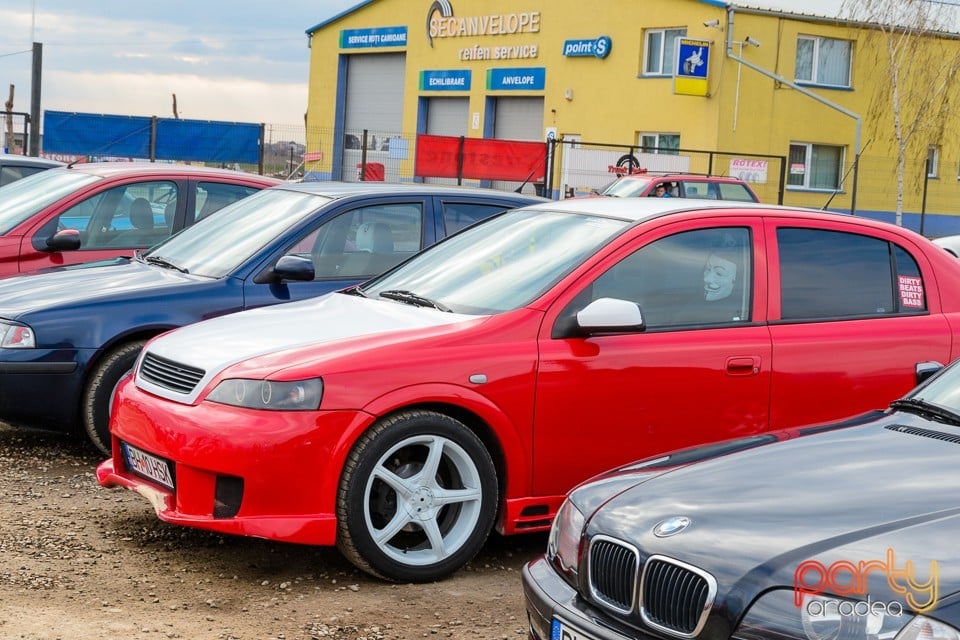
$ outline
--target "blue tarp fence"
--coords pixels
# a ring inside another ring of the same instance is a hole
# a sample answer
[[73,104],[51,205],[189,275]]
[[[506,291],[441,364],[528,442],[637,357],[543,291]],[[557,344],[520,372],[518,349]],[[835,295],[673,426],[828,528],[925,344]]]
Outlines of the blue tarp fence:
[[154,160],[221,162],[259,164],[261,156],[262,125],[258,124],[67,112],[44,111],[43,151],[47,153],[94,156],[144,158]]

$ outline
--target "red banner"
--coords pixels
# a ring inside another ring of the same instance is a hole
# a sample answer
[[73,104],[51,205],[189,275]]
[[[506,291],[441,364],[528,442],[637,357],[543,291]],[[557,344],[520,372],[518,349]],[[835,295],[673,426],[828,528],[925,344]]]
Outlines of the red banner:
[[417,140],[415,162],[415,175],[419,177],[440,177],[491,180],[508,180],[538,182],[544,181],[546,160],[546,143],[537,142],[426,135],[418,135]]

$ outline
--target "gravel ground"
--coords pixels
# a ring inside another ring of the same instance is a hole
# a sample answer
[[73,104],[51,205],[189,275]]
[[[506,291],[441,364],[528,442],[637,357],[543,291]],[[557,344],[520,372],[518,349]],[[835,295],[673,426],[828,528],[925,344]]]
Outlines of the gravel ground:
[[300,639],[525,638],[526,628],[520,585],[520,567],[545,549],[545,534],[491,539],[472,564],[445,581],[426,584],[387,584],[356,570],[332,548],[309,547],[219,535],[160,523],[146,500],[127,490],[102,488],[95,482],[94,467],[101,457],[83,443],[58,434],[0,427],[0,634],[2,638],[78,640],[176,638],[195,640]]

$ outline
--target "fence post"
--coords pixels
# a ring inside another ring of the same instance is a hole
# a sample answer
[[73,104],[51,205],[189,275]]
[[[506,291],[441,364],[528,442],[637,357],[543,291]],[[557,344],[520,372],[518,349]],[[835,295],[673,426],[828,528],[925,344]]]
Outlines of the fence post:
[[785,189],[787,156],[780,156],[780,174],[778,188],[778,205],[782,205],[783,203]]
[[366,181],[366,175],[367,153],[368,134],[368,130],[364,129],[362,133],[361,148],[361,160],[358,177],[360,181]]
[[928,186],[930,174],[930,159],[928,156],[925,161],[924,183],[923,184],[922,203],[920,217],[920,224],[919,231],[920,235],[924,235],[924,227],[926,207]]
[[149,162],[155,162],[156,158],[157,134],[157,124],[158,120],[157,116],[152,116],[151,119],[150,140],[149,149]]
[[265,124],[260,122],[259,135],[258,169],[258,175],[264,175],[265,140]]

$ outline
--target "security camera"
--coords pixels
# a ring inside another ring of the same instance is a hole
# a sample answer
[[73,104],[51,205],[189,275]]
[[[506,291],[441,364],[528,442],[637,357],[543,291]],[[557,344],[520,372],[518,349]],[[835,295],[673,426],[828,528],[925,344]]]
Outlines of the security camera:
[[750,45],[755,47],[759,47],[762,45],[761,44],[758,40],[754,39],[749,36],[747,36],[744,41],[746,45]]
[[720,23],[721,22],[717,19],[714,19],[706,21],[703,22],[703,26],[708,27],[719,27]]

